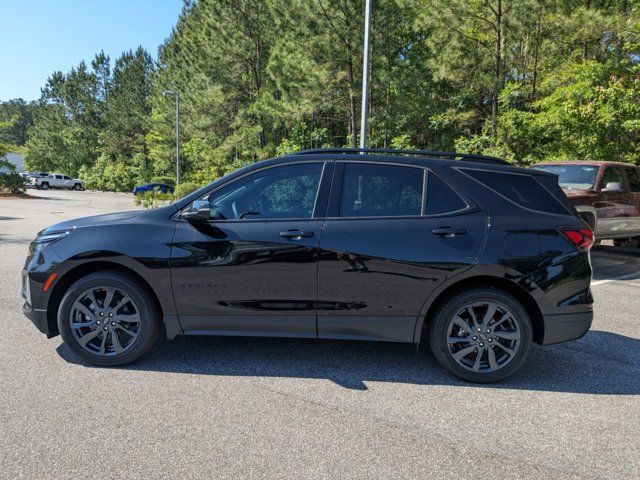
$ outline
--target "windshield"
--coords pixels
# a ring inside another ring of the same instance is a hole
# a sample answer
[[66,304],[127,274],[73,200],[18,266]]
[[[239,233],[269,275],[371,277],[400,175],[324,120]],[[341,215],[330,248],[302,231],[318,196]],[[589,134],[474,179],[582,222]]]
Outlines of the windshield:
[[533,168],[558,175],[558,183],[562,188],[571,189],[576,189],[593,190],[599,169],[599,165],[564,164],[558,164],[556,165],[538,165]]

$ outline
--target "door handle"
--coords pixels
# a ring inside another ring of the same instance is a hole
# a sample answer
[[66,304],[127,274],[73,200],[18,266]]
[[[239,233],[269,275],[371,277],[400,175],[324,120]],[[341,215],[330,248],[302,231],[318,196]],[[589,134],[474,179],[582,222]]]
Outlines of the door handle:
[[447,226],[443,226],[432,230],[432,233],[439,236],[448,237],[446,238],[454,237],[458,235],[462,235],[467,233],[467,230],[463,228],[454,228]]
[[313,232],[307,232],[299,230],[290,230],[286,231],[280,232],[280,236],[284,238],[296,240],[298,240],[304,237],[311,237],[313,236]]

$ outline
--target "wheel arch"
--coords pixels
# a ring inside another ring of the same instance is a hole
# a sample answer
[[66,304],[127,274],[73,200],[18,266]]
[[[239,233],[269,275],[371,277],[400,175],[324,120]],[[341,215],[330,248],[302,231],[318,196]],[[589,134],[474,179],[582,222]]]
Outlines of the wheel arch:
[[445,302],[454,295],[461,291],[472,288],[483,287],[491,287],[498,288],[514,296],[524,307],[531,318],[533,333],[533,338],[535,342],[541,344],[544,337],[544,325],[543,316],[539,306],[533,296],[522,287],[516,283],[507,279],[489,275],[480,275],[463,278],[449,285],[443,290],[436,294],[433,300],[427,302],[426,311],[423,307],[423,312],[418,320],[414,335],[414,342],[421,344],[425,333],[429,325],[434,312]]
[[164,317],[162,305],[156,293],[146,279],[132,269],[125,266],[119,263],[106,261],[93,261],[76,266],[65,273],[56,283],[49,297],[47,305],[47,322],[51,336],[59,334],[58,330],[57,321],[58,308],[66,292],[71,285],[79,279],[90,274],[101,271],[114,271],[124,273],[133,277],[137,280],[148,290]]

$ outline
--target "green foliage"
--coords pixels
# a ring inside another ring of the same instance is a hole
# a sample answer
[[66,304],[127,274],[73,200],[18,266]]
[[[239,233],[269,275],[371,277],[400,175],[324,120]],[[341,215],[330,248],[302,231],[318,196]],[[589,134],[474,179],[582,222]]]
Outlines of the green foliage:
[[157,208],[172,202],[174,200],[174,196],[172,194],[159,192],[160,191],[148,191],[134,196],[134,203],[138,205],[148,209]]
[[175,178],[170,176],[156,176],[151,178],[150,182],[153,183],[160,183],[172,186],[175,186]]
[[[24,192],[26,187],[26,183],[23,177],[17,173],[14,165],[7,160],[0,158],[0,186],[0,191],[14,193]],[[3,152],[4,147],[0,144],[0,156],[1,157],[7,152]]]
[[[32,170],[80,171],[90,187],[124,190],[155,177],[175,176],[175,98],[162,95],[167,90],[180,92],[180,178],[201,185],[265,157],[313,147],[358,145],[359,131],[364,0],[188,0],[170,36],[160,48],[156,65],[142,48],[123,53],[113,64],[105,53],[98,53],[89,66],[82,63],[68,73],[53,72],[35,106],[20,101],[0,103],[0,121],[13,121],[11,138],[18,138],[26,129],[26,164]],[[376,0],[373,14],[368,146],[452,150],[497,154],[523,166],[543,159],[588,158],[634,162],[640,157],[639,67],[640,61],[640,8],[636,1],[536,0]]]
[[174,194],[175,199],[179,199],[199,189],[202,185],[195,182],[183,182],[178,185],[175,189]]

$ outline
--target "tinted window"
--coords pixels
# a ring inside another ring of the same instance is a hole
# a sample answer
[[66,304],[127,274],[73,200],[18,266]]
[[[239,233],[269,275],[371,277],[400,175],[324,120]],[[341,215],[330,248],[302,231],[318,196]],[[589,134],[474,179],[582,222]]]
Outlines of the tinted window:
[[209,200],[212,206],[220,217],[226,219],[263,219],[286,218],[311,218],[322,171],[323,163],[308,163],[268,168],[248,175],[218,190],[210,195]]
[[70,177],[65,175],[65,176],[62,177],[66,180],[70,180],[71,178]]
[[373,216],[406,216],[421,215],[422,211],[423,169],[410,167],[361,163],[346,163],[344,169],[344,173],[340,205],[340,216],[350,217]]
[[593,190],[599,169],[599,166],[595,165],[569,164],[559,164],[557,165],[542,165],[534,166],[533,168],[558,175],[558,182],[561,187],[569,189],[576,189]]
[[607,185],[611,183],[618,183],[617,188],[609,190],[614,192],[617,191],[623,191],[625,190],[622,173],[622,169],[619,167],[614,167],[610,166],[605,169],[601,183],[601,190],[606,189]]
[[442,180],[434,174],[430,173],[428,176],[427,197],[426,214],[431,215],[441,214],[461,210],[467,207],[465,202]]
[[493,171],[469,170],[465,170],[466,173],[481,183],[515,203],[529,209],[550,213],[567,215],[569,213],[567,208],[566,208],[532,176],[520,174],[512,174]]
[[630,188],[632,192],[636,193],[640,193],[640,169],[630,167],[626,167],[625,170]]

